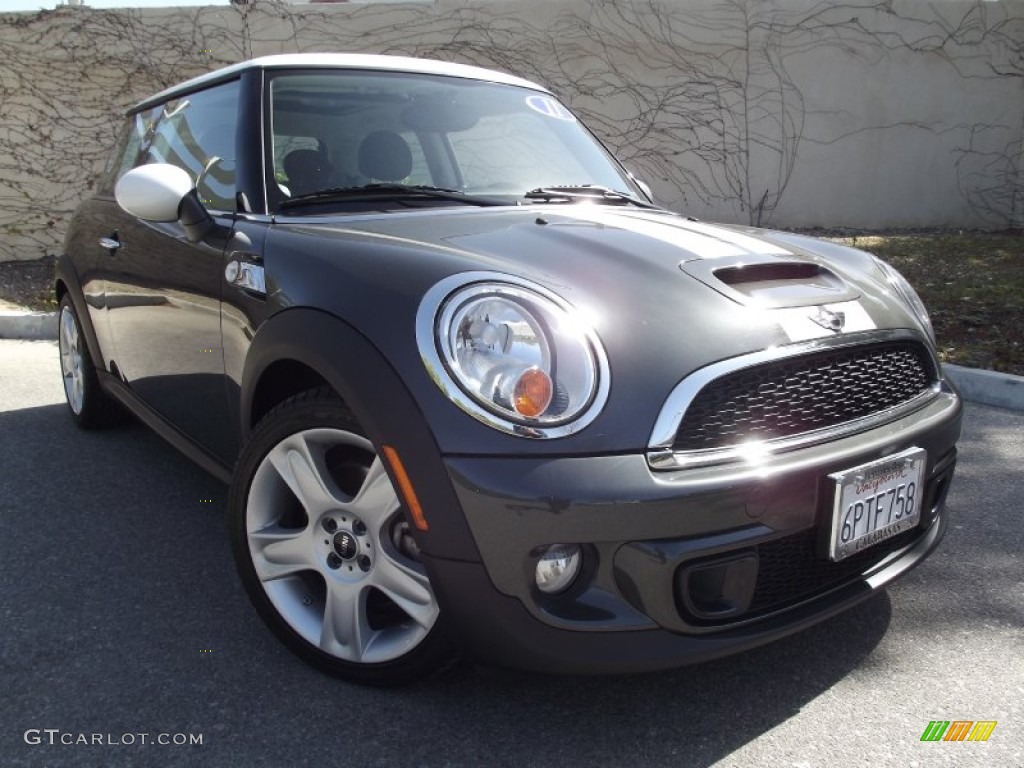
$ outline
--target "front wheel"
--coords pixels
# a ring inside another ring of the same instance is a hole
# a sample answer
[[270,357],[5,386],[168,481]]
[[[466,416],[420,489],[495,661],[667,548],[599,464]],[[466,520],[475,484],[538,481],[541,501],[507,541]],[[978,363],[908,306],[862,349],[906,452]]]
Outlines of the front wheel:
[[312,665],[353,682],[372,685],[394,685],[412,682],[446,666],[453,654],[445,634],[438,604],[393,486],[374,447],[346,407],[330,390],[320,389],[294,396],[271,411],[257,426],[239,461],[230,496],[230,532],[237,568],[249,596],[266,624],[287,646]]
[[89,349],[81,329],[80,321],[69,296],[65,294],[60,300],[58,319],[58,343],[62,380],[69,410],[75,423],[85,430],[112,426],[125,422],[128,414],[102,390],[92,360]]

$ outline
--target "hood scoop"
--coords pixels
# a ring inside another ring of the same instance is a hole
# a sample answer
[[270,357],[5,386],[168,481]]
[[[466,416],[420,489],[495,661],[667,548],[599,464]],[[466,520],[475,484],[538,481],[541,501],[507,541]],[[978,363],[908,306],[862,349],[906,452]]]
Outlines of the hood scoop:
[[850,301],[859,298],[860,293],[830,269],[815,262],[774,257],[749,258],[730,264],[722,264],[721,260],[686,262],[679,264],[681,270],[741,305],[770,309],[820,305]]

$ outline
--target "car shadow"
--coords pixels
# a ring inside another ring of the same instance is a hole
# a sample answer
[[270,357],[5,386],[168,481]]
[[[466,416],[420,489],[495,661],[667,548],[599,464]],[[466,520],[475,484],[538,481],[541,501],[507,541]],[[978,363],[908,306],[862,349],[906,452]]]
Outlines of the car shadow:
[[[504,728],[507,744],[523,761],[508,759],[507,765],[540,764],[553,753],[588,755],[600,763],[599,755],[608,755],[608,763],[710,765],[790,718],[868,659],[883,637],[891,619],[891,599],[883,592],[835,619],[769,645],[731,657],[666,672],[617,677],[555,677],[467,665],[415,692],[426,713],[442,707],[454,715],[453,722],[481,719],[507,724]],[[516,735],[532,734],[525,745]]]
[[[0,473],[5,488],[0,509],[11,535],[0,537],[0,614],[6,617],[1,647],[6,691],[0,712],[15,731],[38,726],[90,732],[167,730],[205,733],[201,752],[133,752],[132,765],[249,764],[256,755],[267,765],[334,764],[357,765],[490,766],[647,764],[710,765],[787,720],[867,661],[885,634],[891,620],[891,599],[883,593],[820,626],[740,655],[669,672],[621,677],[557,677],[461,664],[416,686],[394,690],[357,688],[316,672],[294,657],[263,627],[240,587],[231,559],[225,522],[228,490],[137,423],[102,432],[83,432],[72,425],[63,404],[0,413],[0,435],[10,436]],[[76,758],[105,761],[99,749]]]

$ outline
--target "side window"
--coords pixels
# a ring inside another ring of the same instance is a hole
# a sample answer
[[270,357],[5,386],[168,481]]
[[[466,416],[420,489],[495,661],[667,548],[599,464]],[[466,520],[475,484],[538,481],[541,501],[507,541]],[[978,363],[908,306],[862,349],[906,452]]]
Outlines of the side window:
[[133,133],[143,135],[141,153],[135,164],[168,163],[184,169],[196,181],[199,198],[212,210],[235,211],[235,133],[237,118],[239,83],[235,81],[182,97],[167,103],[148,115],[140,114]]
[[114,146],[109,155],[100,177],[98,191],[102,194],[111,194],[118,179],[123,172],[121,169],[124,164],[124,158],[126,151],[126,146],[132,136],[132,118],[122,122]]
[[99,193],[112,194],[116,183],[123,174],[138,164],[140,152],[147,135],[152,129],[158,110],[150,110],[127,117],[123,122],[114,147],[109,156],[101,177]]

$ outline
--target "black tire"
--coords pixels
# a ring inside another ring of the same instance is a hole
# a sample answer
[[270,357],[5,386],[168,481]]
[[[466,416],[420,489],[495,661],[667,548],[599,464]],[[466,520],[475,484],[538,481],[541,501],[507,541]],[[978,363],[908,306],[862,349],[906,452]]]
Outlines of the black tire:
[[101,388],[85,336],[82,332],[82,325],[69,296],[65,294],[60,300],[58,315],[58,337],[61,371],[68,408],[74,422],[82,429],[101,429],[125,423],[129,417],[127,412]]
[[286,646],[315,668],[357,684],[380,686],[406,685],[447,667],[455,656],[425,570],[417,561],[407,518],[374,448],[349,410],[329,388],[321,388],[298,394],[275,407],[259,422],[238,461],[229,497],[230,538],[236,565],[245,589],[263,621]]

